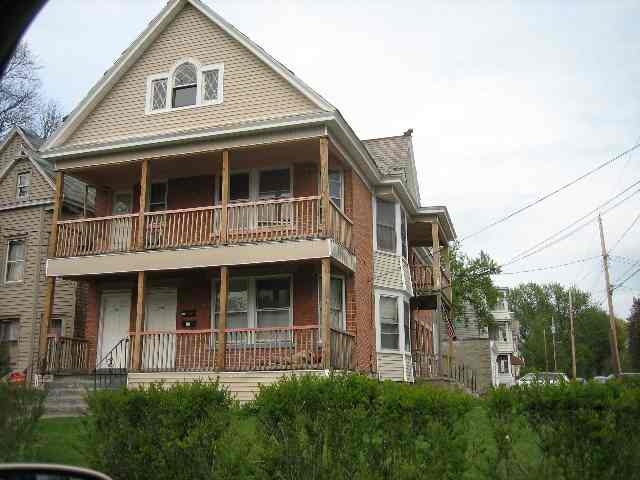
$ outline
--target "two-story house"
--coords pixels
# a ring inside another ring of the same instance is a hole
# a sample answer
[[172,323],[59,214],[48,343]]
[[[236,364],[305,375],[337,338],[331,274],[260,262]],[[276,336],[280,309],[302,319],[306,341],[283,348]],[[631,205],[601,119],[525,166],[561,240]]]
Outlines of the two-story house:
[[[58,188],[50,255],[47,261],[47,297],[52,298],[60,279],[82,279],[88,283],[86,337],[91,368],[125,371],[129,385],[217,378],[242,398],[249,398],[258,383],[268,383],[291,371],[324,373],[330,370],[359,370],[402,381],[437,370],[437,315],[451,306],[440,258],[455,235],[446,207],[421,207],[410,132],[394,137],[361,141],[336,108],[256,44],[198,0],[171,0],[96,84],[45,146],[43,157],[55,162],[59,187],[69,175],[91,185],[96,191],[96,212],[81,219],[63,219],[58,211],[64,191]],[[414,270],[420,274],[420,296],[414,295]],[[42,341],[39,352],[45,357],[47,346]]]
[[[45,268],[55,193],[54,172],[52,162],[41,159],[38,150],[43,140],[25,128],[15,127],[6,134],[0,145],[0,258],[2,262],[0,269],[0,346],[8,355],[9,369],[22,371],[34,366],[38,351],[39,326],[42,321],[45,304],[46,281]],[[45,324],[44,335],[50,337],[51,355],[55,355],[57,347],[61,344],[72,342],[75,337],[83,335],[83,289],[77,282],[61,279],[55,296],[55,307],[49,313],[49,323]],[[66,181],[64,198],[59,204],[65,216],[81,215],[87,205],[84,185],[70,176]]]
[[455,326],[456,339],[443,345],[443,349],[448,352],[449,345],[453,348],[452,355],[456,362],[463,364],[471,368],[476,372],[478,391],[484,391],[492,386],[496,387],[502,385],[510,386],[515,383],[522,361],[519,356],[517,343],[518,333],[518,324],[509,308],[506,288],[499,288],[500,295],[497,303],[491,312],[493,319],[489,326],[481,325],[475,313],[471,307],[467,306],[463,317],[456,319]]

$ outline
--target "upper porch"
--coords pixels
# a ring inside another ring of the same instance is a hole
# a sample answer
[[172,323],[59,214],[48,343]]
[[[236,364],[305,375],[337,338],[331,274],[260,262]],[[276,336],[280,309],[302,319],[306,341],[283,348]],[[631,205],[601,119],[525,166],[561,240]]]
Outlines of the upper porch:
[[354,172],[326,136],[233,150],[222,150],[114,163],[79,166],[58,172],[58,176],[73,175],[95,190],[95,217],[89,208],[81,218],[56,219],[47,269],[48,276],[78,276],[91,274],[286,261],[331,257],[352,271],[356,269],[353,242],[353,190]]

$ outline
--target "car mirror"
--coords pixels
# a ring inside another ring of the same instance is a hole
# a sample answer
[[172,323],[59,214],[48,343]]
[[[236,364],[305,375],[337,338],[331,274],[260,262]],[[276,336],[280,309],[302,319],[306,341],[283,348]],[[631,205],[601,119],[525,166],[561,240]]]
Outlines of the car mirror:
[[49,464],[5,464],[0,466],[0,480],[112,480],[107,475],[91,470],[77,467]]

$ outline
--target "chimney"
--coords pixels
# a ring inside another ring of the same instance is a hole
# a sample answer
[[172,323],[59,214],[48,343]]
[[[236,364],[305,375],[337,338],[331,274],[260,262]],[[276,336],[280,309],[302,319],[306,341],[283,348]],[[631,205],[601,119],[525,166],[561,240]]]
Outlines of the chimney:
[[410,128],[404,132],[403,136],[411,137],[413,132],[413,130],[414,129]]

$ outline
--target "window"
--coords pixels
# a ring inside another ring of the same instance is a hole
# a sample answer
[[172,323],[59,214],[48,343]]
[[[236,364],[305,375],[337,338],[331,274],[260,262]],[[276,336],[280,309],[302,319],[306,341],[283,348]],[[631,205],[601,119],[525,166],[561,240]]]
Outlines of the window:
[[234,173],[230,175],[229,186],[229,197],[231,201],[237,201],[248,200],[250,197],[250,175],[247,171],[246,173]]
[[341,330],[346,330],[346,322],[344,304],[344,290],[343,279],[339,277],[332,277],[330,284],[330,306],[331,326],[336,329]]
[[48,334],[51,335],[58,337],[62,336],[63,328],[62,323],[62,319],[58,318],[52,318],[49,325]]
[[114,192],[112,208],[112,212],[114,215],[125,214],[131,213],[132,209],[133,201],[133,197],[132,192],[128,191],[122,192]]
[[339,170],[329,170],[329,195],[334,204],[343,210],[343,198],[344,194],[343,185],[343,172]]
[[287,168],[283,169],[259,171],[259,198],[277,198],[291,196],[290,170]]
[[510,373],[509,370],[509,356],[507,355],[498,355],[496,359],[499,374],[506,374]]
[[405,259],[408,259],[408,253],[407,230],[407,226],[406,215],[404,211],[405,210],[401,210],[401,236],[402,250],[402,254]]
[[176,68],[173,77],[172,107],[177,108],[196,104],[197,94],[197,78],[198,74],[195,65],[189,62],[185,62]]
[[167,209],[167,190],[168,190],[166,182],[161,182],[157,183],[152,183],[150,191],[149,206],[150,211],[154,212],[157,211],[162,211]]
[[404,304],[404,313],[403,317],[404,333],[404,346],[405,352],[410,352],[411,348],[411,343],[410,320],[410,304],[405,301]]
[[24,239],[16,239],[14,240],[9,240],[8,244],[7,253],[5,273],[5,282],[18,282],[23,281],[26,243]]
[[14,342],[18,341],[19,326],[19,322],[16,318],[11,320],[6,320],[0,321],[0,343]]
[[396,230],[395,225],[396,211],[394,202],[386,201],[378,198],[376,201],[376,216],[377,228],[376,232],[377,238],[377,248],[380,250],[392,252],[396,253]]
[[380,343],[382,349],[386,349],[399,350],[399,333],[398,310],[397,299],[394,297],[380,296],[379,306],[380,330]]
[[[291,323],[291,286],[290,277],[259,277],[257,278],[232,278],[229,282],[227,328],[249,328],[288,327]],[[214,324],[218,327],[219,317],[219,282],[214,282],[215,293],[214,302]],[[267,332],[258,335],[257,341],[265,341],[271,339],[272,335]]]
[[19,173],[17,177],[17,181],[16,198],[20,200],[29,198],[30,192],[30,185],[31,175],[28,171],[23,173]]
[[147,77],[147,96],[146,109],[147,113],[167,111],[173,108],[180,108],[205,105],[217,104],[222,102],[223,92],[223,64],[200,66],[194,61],[183,61],[172,72]]

